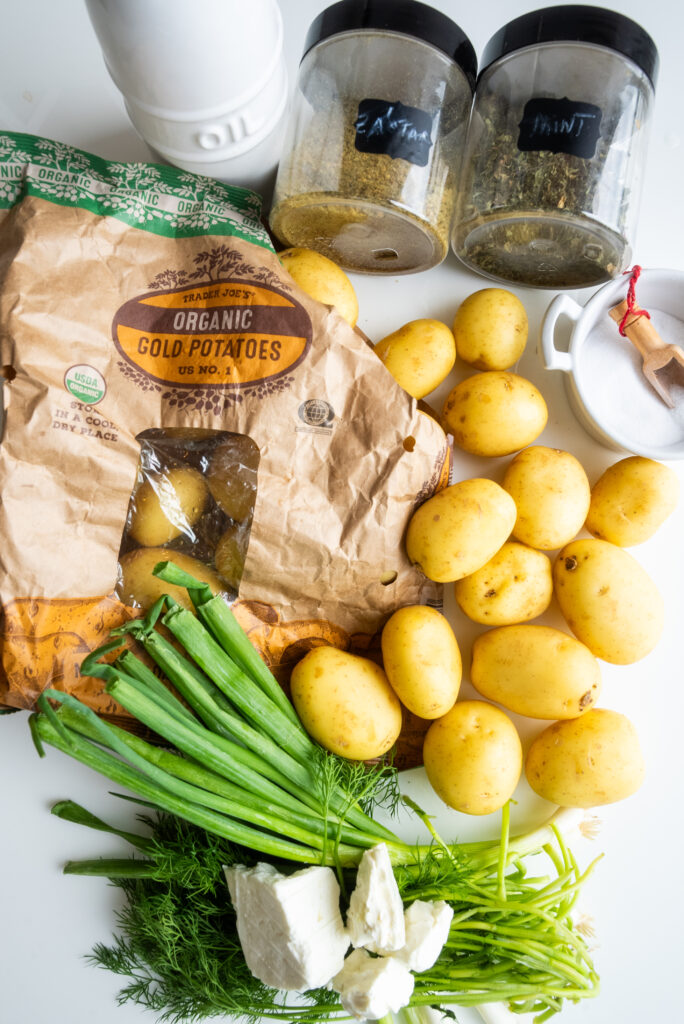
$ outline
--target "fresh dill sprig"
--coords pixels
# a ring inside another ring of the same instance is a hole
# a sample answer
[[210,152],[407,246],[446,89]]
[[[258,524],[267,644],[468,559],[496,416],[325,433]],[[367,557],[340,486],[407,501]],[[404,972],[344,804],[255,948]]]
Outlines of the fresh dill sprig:
[[374,763],[351,761],[331,753],[319,746],[313,753],[311,759],[320,798],[326,807],[330,806],[331,795],[340,789],[348,795],[349,805],[358,804],[368,816],[372,816],[373,811],[379,808],[391,815],[395,814],[402,801],[399,784],[398,773],[390,758]]
[[414,865],[395,865],[394,872],[403,902],[407,904],[417,899],[426,900],[443,898],[443,893],[447,891],[452,893],[464,886],[473,870],[464,854],[459,851],[457,847],[452,847],[450,857],[445,857],[438,845],[430,848],[417,847]]
[[[150,829],[152,836],[151,856],[156,864],[156,881],[173,881],[183,889],[199,894],[215,894],[218,888],[225,890],[222,868],[236,862],[236,850],[231,844],[219,837],[188,826],[180,819],[170,815],[159,815],[157,819],[141,815],[139,820]],[[250,857],[248,851],[240,849],[239,863],[253,863],[255,858]]]

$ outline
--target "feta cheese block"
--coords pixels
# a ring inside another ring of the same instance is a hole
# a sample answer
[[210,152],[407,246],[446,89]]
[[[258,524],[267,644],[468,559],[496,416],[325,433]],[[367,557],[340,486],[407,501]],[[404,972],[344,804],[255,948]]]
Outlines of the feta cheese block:
[[393,872],[388,850],[385,844],[381,843],[364,852],[357,873],[356,886],[351,895],[347,919],[347,928],[353,946],[365,948],[382,955],[401,949],[405,943],[405,929],[403,904]]
[[392,958],[406,965],[409,970],[419,972],[427,970],[434,965],[448,937],[450,925],[453,917],[453,909],[444,901],[426,901],[416,900],[406,909],[404,917],[405,921],[406,941],[404,947],[391,954]]
[[414,978],[406,966],[393,958],[373,957],[364,949],[355,949],[347,958],[341,971],[333,978],[332,989],[340,995],[341,1005],[349,1013],[362,1020],[378,1020],[391,1011],[395,1013],[408,1004],[414,987]]
[[237,915],[237,929],[246,963],[252,974],[266,985],[283,990],[302,991],[326,985],[342,968],[349,941],[342,919],[339,906],[340,890],[334,872],[329,867],[311,866],[285,877],[268,863],[260,863],[252,868],[241,865],[224,868],[231,899]]

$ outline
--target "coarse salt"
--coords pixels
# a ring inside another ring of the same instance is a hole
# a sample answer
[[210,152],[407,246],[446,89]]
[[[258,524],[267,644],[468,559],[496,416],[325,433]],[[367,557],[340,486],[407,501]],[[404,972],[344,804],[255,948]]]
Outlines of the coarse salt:
[[[630,341],[619,334],[618,327],[606,314],[605,319],[597,323],[584,340],[576,365],[575,374],[585,404],[593,416],[606,432],[645,446],[661,447],[680,444],[684,441],[684,387],[678,386],[669,389],[675,402],[675,409],[668,408],[642,374],[642,357]],[[660,310],[649,309],[653,325],[665,343],[684,346],[684,322]]]

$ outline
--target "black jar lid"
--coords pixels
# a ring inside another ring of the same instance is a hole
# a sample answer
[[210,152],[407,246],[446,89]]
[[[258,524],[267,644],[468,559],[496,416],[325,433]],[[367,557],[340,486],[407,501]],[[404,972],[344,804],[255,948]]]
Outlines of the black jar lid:
[[312,23],[306,36],[303,57],[321,41],[344,32],[358,30],[376,30],[394,32],[411,36],[428,43],[448,56],[461,68],[473,91],[477,73],[477,58],[472,44],[460,27],[443,13],[415,0],[341,0],[320,13]]
[[523,15],[507,23],[489,40],[482,55],[480,75],[494,62],[511,52],[540,43],[570,41],[594,44],[612,49],[633,61],[647,76],[655,89],[659,62],[657,49],[653,40],[643,28],[628,17],[608,9],[582,5],[561,5],[537,10]]

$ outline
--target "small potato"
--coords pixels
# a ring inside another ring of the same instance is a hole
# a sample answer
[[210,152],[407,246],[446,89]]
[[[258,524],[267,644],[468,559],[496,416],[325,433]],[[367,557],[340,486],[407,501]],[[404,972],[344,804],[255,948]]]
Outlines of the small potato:
[[505,370],[514,365],[521,356],[525,348],[528,332],[528,320],[524,306],[516,296],[508,290],[499,288],[488,288],[477,291],[466,298],[457,311],[454,321],[453,328],[458,356],[467,363],[481,370]]
[[486,478],[460,482],[444,488],[419,507],[410,520],[406,538],[406,549],[411,562],[417,565],[427,577],[437,582],[455,581],[474,572],[488,562],[509,537],[516,515],[514,500],[497,484]]
[[403,705],[416,715],[424,719],[435,719],[441,717],[453,706],[458,696],[462,669],[460,651],[451,626],[443,614],[428,606],[416,605],[401,608],[394,612],[383,628],[381,640],[384,668],[390,683]]
[[472,651],[471,683],[484,697],[501,704],[512,712],[535,719],[570,719],[587,712],[597,700],[601,689],[600,669],[598,663],[587,647],[574,638],[554,628],[538,625],[512,625],[490,630],[476,638]]
[[377,343],[374,351],[401,387],[414,398],[421,399],[434,390],[447,377],[455,362],[456,352],[453,334],[446,325],[436,320],[420,319],[409,322]]
[[366,760],[381,756],[392,747],[400,733],[402,722],[401,706],[382,668],[371,660],[328,646],[319,646],[311,650],[296,664],[291,677],[291,692],[295,707],[305,729],[321,746],[347,759]]
[[555,804],[567,807],[590,808],[622,800],[638,790],[644,779],[645,767],[636,730],[630,720],[623,715],[609,709],[592,709],[580,718],[554,723],[537,736],[528,752],[525,768],[527,780],[536,794]]
[[446,445],[446,439],[439,414],[433,407],[423,400],[419,400],[417,404],[417,411],[431,420],[438,426],[442,432],[445,445]]
[[492,705],[480,700],[458,701],[446,715],[432,723],[425,737],[423,749],[424,764],[428,780],[440,798],[449,806],[459,811],[473,815],[489,814],[501,808],[514,792],[522,771],[522,747],[516,728],[506,714]]
[[287,249],[278,253],[278,257],[286,270],[302,290],[312,298],[327,305],[336,307],[341,316],[354,328],[358,317],[358,301],[353,287],[345,272],[335,263],[327,257],[313,250],[296,247]]
[[679,488],[677,475],[672,469],[656,461],[640,456],[633,456],[621,460],[608,468],[595,484],[591,493],[591,501],[585,527],[594,536],[622,547],[637,545],[649,539],[676,508]]
[[243,571],[248,540],[248,533],[238,525],[234,524],[227,528],[218,541],[214,554],[214,564],[217,571],[224,580],[237,592]]
[[516,538],[532,547],[547,550],[557,549],[572,540],[583,526],[589,508],[590,488],[586,473],[576,458],[567,452],[542,446],[534,446],[521,451],[511,462],[506,471],[502,486],[514,499],[518,512],[513,534]]
[[664,617],[663,601],[654,583],[638,562],[627,552],[605,541],[594,539],[578,539],[565,546],[559,553],[553,567],[554,589],[561,611],[573,633],[599,658],[615,664],[628,664],[638,661],[651,651],[658,641],[662,632]]
[[184,533],[188,533],[204,511],[208,495],[206,483],[201,473],[191,467],[174,467],[153,475],[138,487],[133,497],[134,506],[129,525],[129,534],[139,545],[152,547],[165,544]]
[[463,612],[472,620],[485,625],[500,626],[525,622],[542,614],[549,606],[553,592],[551,564],[548,556],[525,545],[511,541],[505,543],[495,555],[480,569],[455,583],[454,590],[457,603]]
[[442,418],[444,429],[453,435],[454,443],[471,454],[492,457],[508,455],[532,443],[544,429],[548,416],[546,404],[540,392],[529,380],[509,372],[491,371],[473,375],[456,386],[447,397],[443,410]]
[[164,594],[168,594],[185,608],[194,612],[194,607],[185,588],[169,584],[152,575],[152,571],[158,562],[171,561],[199,580],[208,584],[214,594],[220,593],[224,588],[221,581],[213,570],[198,560],[184,554],[164,548],[141,548],[128,552],[120,558],[121,577],[117,592],[120,599],[124,604],[134,607],[139,607],[146,611]]
[[211,456],[207,472],[207,483],[213,498],[226,515],[235,521],[243,521],[251,515],[254,506],[257,486],[257,469],[259,461],[259,451],[256,445],[248,438],[237,437],[228,439],[217,447]]

